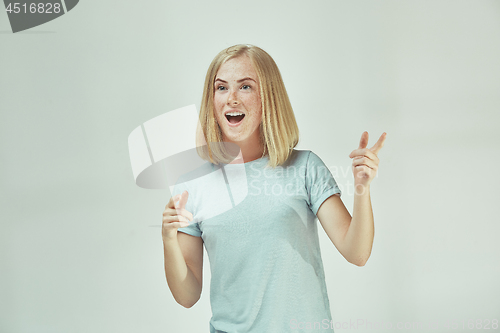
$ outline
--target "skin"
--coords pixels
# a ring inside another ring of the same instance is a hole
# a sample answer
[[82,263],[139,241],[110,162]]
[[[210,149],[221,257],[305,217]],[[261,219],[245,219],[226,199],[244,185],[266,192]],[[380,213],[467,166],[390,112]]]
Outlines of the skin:
[[325,200],[318,210],[317,216],[325,231],[335,246],[347,261],[358,266],[364,266],[371,254],[374,236],[374,221],[370,195],[370,184],[376,175],[378,169],[379,159],[377,155],[383,145],[387,135],[385,131],[376,143],[372,148],[366,148],[368,143],[368,132],[363,132],[358,148],[352,151],[348,156],[353,159],[352,164],[353,173],[355,180],[355,190],[353,208],[353,217],[349,213],[338,195],[334,195]]
[[[214,86],[215,90],[214,99],[214,114],[215,118],[222,130],[223,141],[235,143],[239,146],[241,151],[240,156],[232,163],[239,163],[251,161],[261,157],[263,153],[263,146],[260,142],[259,138],[260,134],[259,127],[262,120],[262,110],[260,92],[260,83],[257,74],[249,57],[245,56],[241,56],[227,61],[219,68],[216,76]],[[224,114],[229,110],[234,110],[242,112],[245,114],[241,124],[237,127],[228,126],[228,122]]]
[[[222,65],[216,75],[214,99],[214,115],[222,131],[224,141],[237,144],[240,148],[240,154],[232,163],[243,163],[262,157],[263,147],[259,141],[260,132],[259,131],[262,115],[259,80],[257,75],[249,58],[245,56],[241,56],[229,60]],[[162,235],[164,247],[164,263],[166,279],[170,289],[176,301],[181,305],[187,308],[191,307],[200,299],[202,288],[203,262],[203,243],[202,238],[178,232],[178,228],[186,227],[193,218],[192,214],[185,209],[189,194],[185,190],[184,192],[171,198],[165,208],[162,221]],[[237,127],[230,127],[224,115],[225,111],[233,109],[246,113],[243,122]]]
[[[352,160],[352,168],[355,181],[354,207],[352,218],[338,195],[334,195],[325,200],[318,210],[317,217],[331,241],[347,261],[358,266],[364,266],[371,254],[374,236],[374,223],[370,195],[370,184],[378,170],[379,159],[377,155],[381,149],[387,136],[384,132],[374,146],[368,149],[368,132],[363,132],[358,148],[352,151],[349,155]],[[259,127],[262,115],[258,78],[249,59],[244,56],[227,61],[219,70],[216,77],[216,91],[214,95],[214,110],[216,119],[221,126],[224,140],[238,145],[241,150],[239,163],[251,161],[262,156],[263,147],[259,141]],[[178,228],[186,227],[193,218],[192,214],[185,209],[189,194],[185,191],[171,198],[163,213],[162,233],[164,246],[165,273],[169,287],[176,301],[186,308],[192,307],[200,298],[202,289],[203,253],[203,238],[177,232]],[[244,123],[236,128],[229,127],[224,116],[225,111],[234,108],[245,113]]]

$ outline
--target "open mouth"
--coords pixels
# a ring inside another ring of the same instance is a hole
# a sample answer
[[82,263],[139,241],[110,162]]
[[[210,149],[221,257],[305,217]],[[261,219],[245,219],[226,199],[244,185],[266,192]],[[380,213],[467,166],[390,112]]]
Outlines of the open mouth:
[[232,124],[237,124],[241,122],[245,116],[244,114],[235,116],[233,116],[226,114],[225,116],[229,123]]

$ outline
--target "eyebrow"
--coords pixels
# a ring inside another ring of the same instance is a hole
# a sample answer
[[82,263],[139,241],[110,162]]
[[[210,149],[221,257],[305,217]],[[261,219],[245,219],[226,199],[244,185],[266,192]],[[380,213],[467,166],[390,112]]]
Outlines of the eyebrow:
[[[256,82],[255,80],[249,77],[245,77],[245,78],[238,80],[237,83],[239,83],[247,80],[251,80],[255,82]],[[227,81],[225,81],[219,78],[218,78],[214,81],[217,82],[215,81],[220,81],[224,83],[227,83]]]

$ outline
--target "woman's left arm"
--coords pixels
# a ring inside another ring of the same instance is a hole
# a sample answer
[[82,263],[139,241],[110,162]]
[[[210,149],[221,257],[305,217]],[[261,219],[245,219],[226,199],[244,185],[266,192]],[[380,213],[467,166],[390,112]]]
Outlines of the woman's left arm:
[[368,141],[368,132],[364,132],[361,137],[359,147],[348,156],[353,159],[352,167],[355,183],[354,205],[352,219],[339,196],[334,195],[327,199],[318,209],[317,216],[321,223],[325,231],[335,246],[344,257],[348,261],[358,266],[364,266],[371,253],[374,236],[374,222],[370,196],[370,184],[376,175],[378,169],[379,159],[377,155],[384,143],[387,134],[384,132],[375,145],[371,148],[366,148]]

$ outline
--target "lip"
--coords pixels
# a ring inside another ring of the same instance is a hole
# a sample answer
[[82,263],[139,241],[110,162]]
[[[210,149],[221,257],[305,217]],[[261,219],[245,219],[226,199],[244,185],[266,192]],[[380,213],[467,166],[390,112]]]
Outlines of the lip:
[[246,113],[238,109],[228,109],[230,110],[226,110],[224,113],[224,117],[227,113],[234,112],[238,112],[242,113],[246,115]]
[[[246,115],[243,111],[236,109],[231,109],[224,112],[224,118],[226,119],[226,123],[231,127],[236,127],[240,125],[243,121],[246,116]],[[244,114],[244,116],[242,120],[237,123],[230,123],[228,119],[226,118],[226,114],[231,112],[240,112]]]

